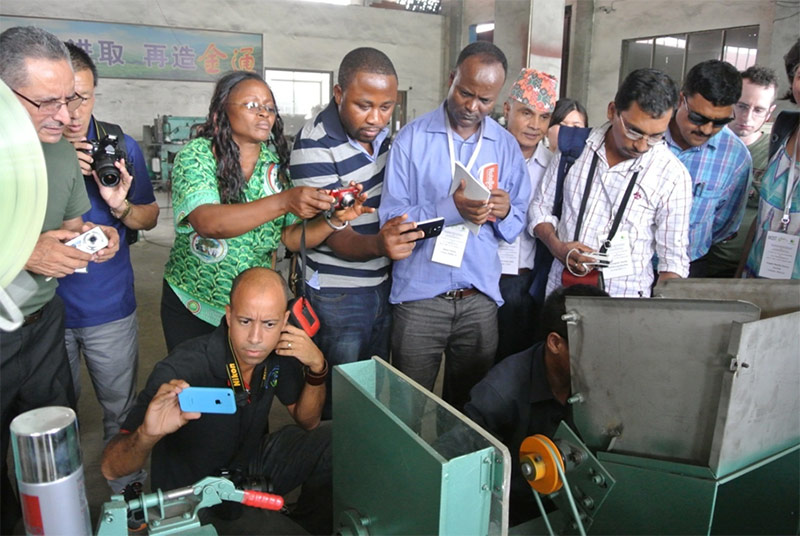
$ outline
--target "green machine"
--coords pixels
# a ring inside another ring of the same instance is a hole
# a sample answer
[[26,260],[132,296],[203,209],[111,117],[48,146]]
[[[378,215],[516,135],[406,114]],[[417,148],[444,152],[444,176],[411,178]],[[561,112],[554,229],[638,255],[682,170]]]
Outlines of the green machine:
[[145,152],[153,179],[154,187],[168,188],[171,183],[171,174],[174,157],[193,136],[197,127],[205,122],[205,116],[181,116],[163,115],[156,118],[152,125],[145,125],[143,129],[143,136]]
[[[578,499],[593,487],[590,479],[581,479],[567,466],[565,471],[576,512],[564,507],[563,492],[557,492],[554,501],[560,508],[549,515],[550,529],[540,519],[512,529],[511,534],[797,534],[800,505],[800,301],[800,282],[766,281],[681,280],[656,288],[656,294],[664,299],[647,300],[568,297],[567,302],[575,423],[588,450],[616,481],[603,505]],[[560,449],[552,458],[567,459]],[[546,458],[549,453],[540,448],[536,454]],[[742,295],[752,302],[735,300]]]
[[192,485],[168,491],[159,490],[128,501],[121,495],[112,496],[110,501],[105,503],[97,525],[96,536],[125,536],[129,534],[128,521],[129,512],[141,512],[143,522],[146,526],[146,534],[153,536],[164,536],[180,534],[189,534],[205,536],[217,536],[217,530],[210,524],[202,525],[199,515],[200,510],[228,501],[267,510],[280,510],[284,503],[282,496],[257,491],[237,489],[230,480],[220,477],[207,477]]
[[344,536],[401,534],[486,535],[507,534],[509,485],[511,458],[506,447],[444,402],[377,357],[370,360],[335,367],[333,381],[334,410],[333,445],[334,472],[333,476],[335,531]]
[[[563,423],[553,437],[531,436],[507,462],[505,450],[463,416],[379,359],[334,368],[334,512],[340,534],[799,534],[800,496],[800,281],[765,281],[680,280],[656,288],[657,299],[567,297],[573,391],[574,431]],[[557,507],[543,517],[508,529],[506,507],[510,463],[519,463],[528,480]]]

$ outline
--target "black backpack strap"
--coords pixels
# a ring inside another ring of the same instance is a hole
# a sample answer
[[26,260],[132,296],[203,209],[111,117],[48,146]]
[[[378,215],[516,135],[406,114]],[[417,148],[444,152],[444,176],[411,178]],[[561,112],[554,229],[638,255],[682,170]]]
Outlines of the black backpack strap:
[[[561,154],[558,166],[555,195],[552,214],[559,218],[561,217],[563,205],[563,194],[565,177],[571,167],[584,150],[591,128],[561,127],[559,131],[558,145]],[[544,302],[547,281],[553,257],[546,245],[537,238],[537,245],[535,249],[533,281],[529,291],[535,302],[540,305]]]
[[771,132],[769,148],[769,155],[768,159],[771,160],[774,155],[778,150],[783,142],[789,137],[800,121],[800,112],[790,111],[784,111],[779,114],[774,123]]

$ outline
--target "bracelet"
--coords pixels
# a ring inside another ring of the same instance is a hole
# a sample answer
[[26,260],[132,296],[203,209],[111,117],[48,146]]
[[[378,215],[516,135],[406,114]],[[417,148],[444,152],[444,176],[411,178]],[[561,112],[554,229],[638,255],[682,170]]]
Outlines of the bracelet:
[[305,380],[307,384],[314,386],[318,386],[324,383],[329,371],[328,361],[324,358],[324,365],[323,370],[319,373],[313,373],[310,368],[306,370]]
[[113,210],[110,210],[111,213],[120,220],[124,220],[130,213],[132,210],[132,206],[128,199],[124,200],[125,207],[124,211],[118,216],[115,215]]
[[335,226],[331,221],[331,220],[329,216],[325,216],[324,218],[329,227],[330,227],[335,231],[339,231],[344,229],[349,225],[349,221],[345,221],[341,226]]

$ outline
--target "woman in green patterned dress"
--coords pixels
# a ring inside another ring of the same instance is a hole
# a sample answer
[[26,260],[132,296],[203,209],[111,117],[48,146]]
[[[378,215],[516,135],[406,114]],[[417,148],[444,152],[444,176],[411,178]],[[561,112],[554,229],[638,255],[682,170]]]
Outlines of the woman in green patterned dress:
[[326,192],[307,187],[291,187],[287,174],[290,150],[283,133],[283,124],[270,89],[257,73],[237,71],[226,74],[217,82],[206,122],[199,128],[198,137],[189,142],[176,157],[172,174],[172,189],[176,236],[165,270],[161,308],[161,319],[168,350],[188,339],[213,331],[223,317],[233,279],[241,272],[253,266],[271,267],[280,239],[292,252],[299,249],[302,228],[298,218],[308,219],[306,235],[307,247],[314,247],[362,213],[373,210],[362,205],[365,196],[361,196],[355,205],[327,216],[322,212],[329,209],[334,199]]

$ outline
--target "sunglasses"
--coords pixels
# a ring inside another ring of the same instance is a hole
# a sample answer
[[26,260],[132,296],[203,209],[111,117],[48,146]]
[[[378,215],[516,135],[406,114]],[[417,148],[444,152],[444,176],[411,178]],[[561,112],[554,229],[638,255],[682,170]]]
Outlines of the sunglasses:
[[733,116],[719,119],[712,119],[705,116],[694,111],[689,107],[687,97],[684,95],[684,101],[688,114],[688,120],[695,125],[701,126],[711,122],[714,127],[722,127],[731,122],[734,118]]

